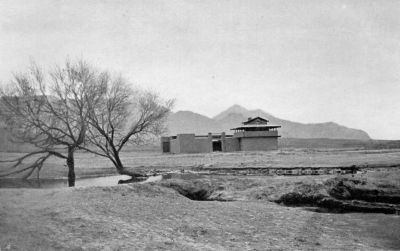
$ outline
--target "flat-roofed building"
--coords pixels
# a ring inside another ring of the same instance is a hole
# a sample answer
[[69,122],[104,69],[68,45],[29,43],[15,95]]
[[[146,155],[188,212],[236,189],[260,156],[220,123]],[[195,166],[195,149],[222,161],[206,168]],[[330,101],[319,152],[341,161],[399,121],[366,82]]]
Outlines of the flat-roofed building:
[[208,133],[208,135],[183,134],[179,134],[175,136],[163,137],[161,139],[162,152],[179,153],[197,153],[219,151],[225,152],[242,151],[259,151],[278,150],[278,138],[280,137],[277,130],[281,126],[273,125],[268,125],[269,121],[260,117],[255,118],[250,118],[240,126],[230,129],[234,131],[234,135],[228,135],[223,132],[219,134]]

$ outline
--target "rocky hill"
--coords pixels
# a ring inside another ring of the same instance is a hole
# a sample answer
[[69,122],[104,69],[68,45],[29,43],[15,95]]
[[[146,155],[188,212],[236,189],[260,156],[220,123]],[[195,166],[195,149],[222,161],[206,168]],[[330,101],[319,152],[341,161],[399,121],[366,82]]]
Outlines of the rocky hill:
[[168,128],[170,134],[185,133],[206,134],[209,132],[222,132],[223,128],[218,121],[196,113],[189,111],[179,111],[175,113],[172,113],[169,117],[167,122]]
[[343,139],[348,139],[369,140],[370,138],[366,132],[358,129],[354,129],[343,126],[333,122],[305,124],[286,120],[278,118],[260,109],[254,110],[248,110],[245,108],[238,105],[234,105],[226,110],[211,118],[189,111],[180,111],[171,114],[168,120],[168,127],[170,136],[179,133],[186,133],[205,134],[209,132],[216,133],[226,131],[224,132],[231,133],[230,129],[236,127],[246,120],[250,117],[260,116],[269,120],[271,124],[281,125],[280,134],[282,137],[291,138],[320,138]]

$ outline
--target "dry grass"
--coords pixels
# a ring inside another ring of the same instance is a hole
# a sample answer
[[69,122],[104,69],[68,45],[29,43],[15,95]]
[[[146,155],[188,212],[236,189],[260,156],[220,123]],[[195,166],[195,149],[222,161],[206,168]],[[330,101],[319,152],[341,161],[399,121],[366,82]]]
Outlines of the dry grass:
[[62,189],[34,190],[30,189],[0,189],[0,248],[14,250],[216,250],[319,249],[363,250],[380,249],[395,249],[400,247],[399,237],[400,227],[398,216],[378,214],[321,214],[297,208],[285,207],[266,201],[237,201],[233,202],[199,201],[190,200],[167,188],[149,184],[143,185],[135,184],[104,188]]
[[[245,152],[223,153],[195,154],[183,154],[175,155],[156,152],[124,152],[122,156],[123,161],[127,167],[136,168],[145,171],[149,171],[155,169],[168,169],[172,170],[189,169],[200,167],[233,168],[238,167],[294,167],[292,166],[317,167],[348,166],[355,165],[376,167],[381,166],[400,165],[400,149],[382,150],[359,150],[337,149],[281,149],[283,150],[268,152]],[[116,174],[116,171],[108,160],[91,154],[83,153],[77,153],[75,162],[76,164],[76,173],[78,177],[82,177],[108,175]],[[51,159],[45,165],[40,175],[45,178],[55,178],[66,177],[67,169],[64,162],[59,159]],[[0,159],[7,159],[19,156],[22,153],[8,153],[0,152]],[[0,168],[4,167],[4,163]]]
[[[310,176],[288,177],[279,176],[259,177],[246,177],[221,176],[207,178],[207,184],[214,189],[214,196],[228,200],[237,200],[227,202],[190,200],[171,189],[171,181],[163,181],[162,185],[152,184],[141,185],[135,184],[107,187],[47,189],[0,189],[0,250],[259,250],[276,249],[280,250],[293,249],[319,250],[336,249],[345,250],[400,249],[400,217],[395,215],[352,213],[354,214],[323,214],[292,207],[284,207],[268,201],[292,191],[301,184],[322,184],[331,176]],[[156,152],[124,153],[124,161],[129,166],[147,170],[156,169],[188,169],[199,166],[230,167],[262,166],[266,167],[283,166],[337,166],[362,165],[377,166],[398,164],[400,159],[400,150],[361,151],[339,150],[330,151],[304,150],[282,150],[274,152],[225,153],[182,155],[163,155]],[[105,175],[116,173],[108,161],[86,154],[77,154],[77,176],[81,177],[93,175]],[[362,177],[375,180],[377,184],[398,184],[400,173],[366,172]],[[66,171],[61,161],[53,160],[43,168],[43,177],[65,177]],[[1,153],[1,158],[11,157],[9,153]]]

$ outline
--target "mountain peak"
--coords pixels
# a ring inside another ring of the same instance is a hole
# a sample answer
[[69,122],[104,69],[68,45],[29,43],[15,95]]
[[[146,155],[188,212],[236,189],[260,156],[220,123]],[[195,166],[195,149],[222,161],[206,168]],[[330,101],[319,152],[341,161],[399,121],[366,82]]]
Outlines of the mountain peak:
[[224,111],[212,118],[188,111],[181,111],[170,115],[168,128],[169,127],[171,136],[178,133],[187,133],[206,134],[210,132],[218,133],[223,131],[230,132],[230,128],[233,128],[245,121],[250,117],[256,117],[258,116],[269,120],[272,123],[283,127],[279,130],[282,137],[293,138],[314,138],[357,139],[366,140],[370,138],[366,132],[359,130],[345,127],[334,122],[307,124],[299,123],[281,119],[274,116],[266,112],[261,109],[249,110],[244,107],[237,104],[234,104]]
[[240,105],[236,104],[235,104],[231,106],[227,109],[224,111],[230,111],[232,113],[237,113],[246,112],[249,110],[244,107]]
[[238,104],[235,104],[231,106],[227,109],[233,108],[234,109],[240,108],[238,109],[246,109],[244,107]]
[[242,116],[246,121],[249,117],[258,117],[256,116],[262,117],[266,119],[270,119],[272,116],[264,111],[260,109],[252,110],[250,110],[240,105],[236,104],[235,104],[224,111],[213,117],[214,120],[221,120],[228,117],[233,114]]
[[235,104],[231,106],[224,111],[213,117],[213,119],[218,120],[223,118],[229,115],[230,114],[243,114],[241,115],[248,113],[249,110],[240,105],[236,104]]

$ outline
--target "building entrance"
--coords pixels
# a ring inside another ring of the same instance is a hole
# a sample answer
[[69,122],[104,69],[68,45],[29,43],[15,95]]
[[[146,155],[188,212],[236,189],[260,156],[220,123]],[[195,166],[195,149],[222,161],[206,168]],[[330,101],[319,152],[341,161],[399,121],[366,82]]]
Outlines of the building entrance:
[[162,149],[164,153],[170,152],[170,142],[162,142],[162,148],[164,149]]
[[212,142],[213,150],[214,151],[222,151],[222,144],[220,140],[217,140]]

